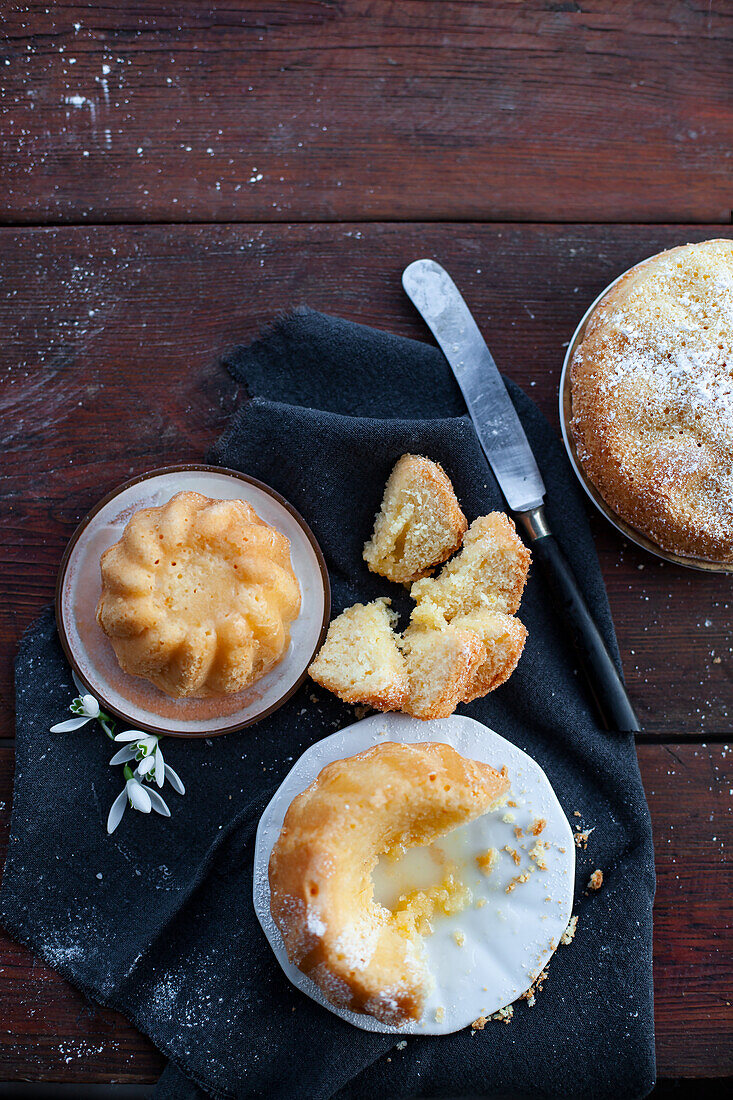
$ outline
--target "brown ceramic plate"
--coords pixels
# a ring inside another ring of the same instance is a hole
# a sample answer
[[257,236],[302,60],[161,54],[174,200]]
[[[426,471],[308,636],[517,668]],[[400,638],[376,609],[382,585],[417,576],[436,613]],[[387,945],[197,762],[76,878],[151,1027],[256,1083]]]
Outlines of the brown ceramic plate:
[[[162,468],[130,480],[102,499],[77,528],[65,552],[59,572],[56,593],[56,620],[62,646],[79,679],[107,710],[129,726],[164,735],[187,737],[209,737],[238,730],[271,714],[294,693],[306,677],[308,667],[323,640],[330,615],[330,587],[324,557],[307,523],[285,499],[267,485],[237,471],[211,466],[192,464]],[[119,539],[130,516],[141,508],[162,505],[178,492],[192,490],[217,499],[242,499],[251,505],[261,518],[287,536],[291,544],[291,561],[301,589],[302,603],[300,615],[291,628],[291,645],[281,661],[264,677],[244,693],[201,699],[172,699],[145,680],[122,672],[109,642],[96,622],[95,609],[101,590],[100,555]]]
[[573,469],[581,485],[594,505],[617,530],[627,539],[653,555],[668,562],[688,568],[701,571],[728,573],[733,572],[733,564],[715,562],[665,551],[644,534],[631,526],[611,508],[587,476],[578,458],[570,423],[572,418],[571,365],[575,351],[582,341],[590,316],[608,292],[628,272],[624,272],[604,289],[587,310],[580,322],[568,346],[563,365],[560,382],[559,401],[560,422],[564,444]]

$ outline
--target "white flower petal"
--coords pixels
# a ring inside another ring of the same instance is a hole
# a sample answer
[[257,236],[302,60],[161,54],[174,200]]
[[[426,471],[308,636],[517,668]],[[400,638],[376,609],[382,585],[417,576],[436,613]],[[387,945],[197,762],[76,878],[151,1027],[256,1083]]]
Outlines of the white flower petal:
[[62,733],[77,729],[84,725],[91,720],[89,716],[84,716],[71,719],[65,721],[57,724],[51,727],[50,732],[55,733]]
[[151,788],[147,792],[150,798],[152,807],[153,810],[165,817],[171,817],[170,811],[166,803],[160,794],[156,790]]
[[136,750],[134,746],[126,746],[121,749],[110,759],[109,764],[113,765],[125,763],[134,758],[136,754]]
[[155,754],[155,781],[159,789],[163,787],[165,780],[165,765],[162,751],[159,745],[157,746]]
[[123,816],[127,803],[127,791],[125,786],[113,803],[109,813],[107,824],[107,831],[109,835],[117,828]]
[[185,788],[179,776],[170,765],[166,763],[165,766],[165,773],[166,777],[176,792],[182,795],[185,794]]
[[87,691],[87,688],[82,684],[75,671],[72,670],[72,678],[75,685],[78,691],[80,696],[83,697]]
[[84,694],[82,697],[82,705],[85,714],[92,718],[96,718],[99,714],[100,708],[99,704],[95,697],[90,694]]
[[145,747],[147,752],[151,752],[156,748],[158,741],[157,735],[145,735],[140,738],[139,744]]
[[154,757],[150,756],[141,760],[136,770],[138,775],[144,776],[151,772],[155,765]]
[[127,795],[132,806],[141,812],[148,813],[151,811],[151,801],[148,792],[137,779],[134,778],[127,781],[126,787]]
[[136,742],[145,736],[141,731],[133,730],[127,730],[116,735],[114,739],[117,742],[130,742],[134,741]]

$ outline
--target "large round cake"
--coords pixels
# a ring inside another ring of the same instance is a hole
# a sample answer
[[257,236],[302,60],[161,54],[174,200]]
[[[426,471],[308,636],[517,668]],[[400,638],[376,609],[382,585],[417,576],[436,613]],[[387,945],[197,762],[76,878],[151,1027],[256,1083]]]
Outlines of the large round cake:
[[616,513],[664,549],[685,556],[723,563],[733,562],[733,241],[712,240],[679,247],[652,257],[629,271],[604,297],[591,316],[571,365],[572,429],[579,461],[588,477]]
[[125,672],[145,678],[172,697],[201,697],[239,692],[251,686],[281,659],[289,644],[289,627],[300,611],[300,591],[290,560],[290,540],[262,520],[250,505],[240,500],[214,500],[194,492],[180,492],[163,506],[140,510],[131,517],[120,539],[101,556],[102,591],[97,608],[97,619]]

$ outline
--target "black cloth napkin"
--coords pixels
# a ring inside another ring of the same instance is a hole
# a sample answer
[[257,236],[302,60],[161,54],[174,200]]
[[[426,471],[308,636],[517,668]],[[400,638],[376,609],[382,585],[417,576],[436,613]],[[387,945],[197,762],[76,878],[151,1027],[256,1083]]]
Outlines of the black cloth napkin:
[[[354,710],[309,682],[276,714],[236,735],[190,742],[165,739],[164,754],[187,784],[184,798],[170,793],[171,819],[129,811],[111,838],[105,832],[106,815],[122,784],[120,768],[107,766],[113,749],[96,726],[61,735],[48,733],[76,694],[49,610],[28,630],[17,658],[17,757],[10,845],[0,899],[0,916],[7,929],[98,1003],[121,1010],[171,1059],[155,1093],[160,1098],[227,1097],[320,1098],[505,1096],[636,1097],[646,1095],[655,1080],[650,937],[654,874],[650,825],[631,735],[601,732],[539,578],[531,574],[520,613],[530,637],[516,673],[500,690],[461,709],[528,751],[545,769],[571,823],[593,828],[586,851],[579,848],[575,910],[580,920],[573,944],[558,950],[534,1007],[519,1001],[509,1026],[491,1021],[483,1031],[419,1038],[372,1034],[353,1028],[294,989],[283,975],[256,920],[251,899],[255,827],[271,793],[306,746],[354,720]],[[406,451],[438,459],[450,476],[469,520],[503,505],[448,367],[436,349],[305,310],[280,320],[258,343],[231,353],[226,366],[256,397],[237,413],[210,458],[269,482],[307,518],[327,557],[335,613],[352,602],[388,593],[404,608],[402,591],[370,573],[360,557],[392,465]],[[611,650],[618,657],[611,618],[579,491],[556,437],[531,401],[512,384],[509,389],[548,486],[548,514]],[[603,888],[588,895],[585,887],[594,868],[604,871]]]

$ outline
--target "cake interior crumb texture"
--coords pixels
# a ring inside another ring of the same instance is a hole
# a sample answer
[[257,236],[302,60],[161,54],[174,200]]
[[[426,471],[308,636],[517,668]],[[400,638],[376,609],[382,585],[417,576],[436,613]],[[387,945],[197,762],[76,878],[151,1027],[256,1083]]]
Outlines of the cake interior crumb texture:
[[405,661],[393,628],[397,618],[387,598],[380,598],[368,604],[357,604],[347,609],[331,622],[325,642],[309,669],[311,677],[346,702],[367,704],[379,710],[400,710],[407,700],[409,685]]
[[376,516],[373,535],[364,548],[364,559],[372,571],[398,583],[409,583],[423,576],[445,560],[458,549],[467,528],[467,523],[449,479],[440,465],[425,457],[406,454],[398,460],[387,483],[380,511]]

